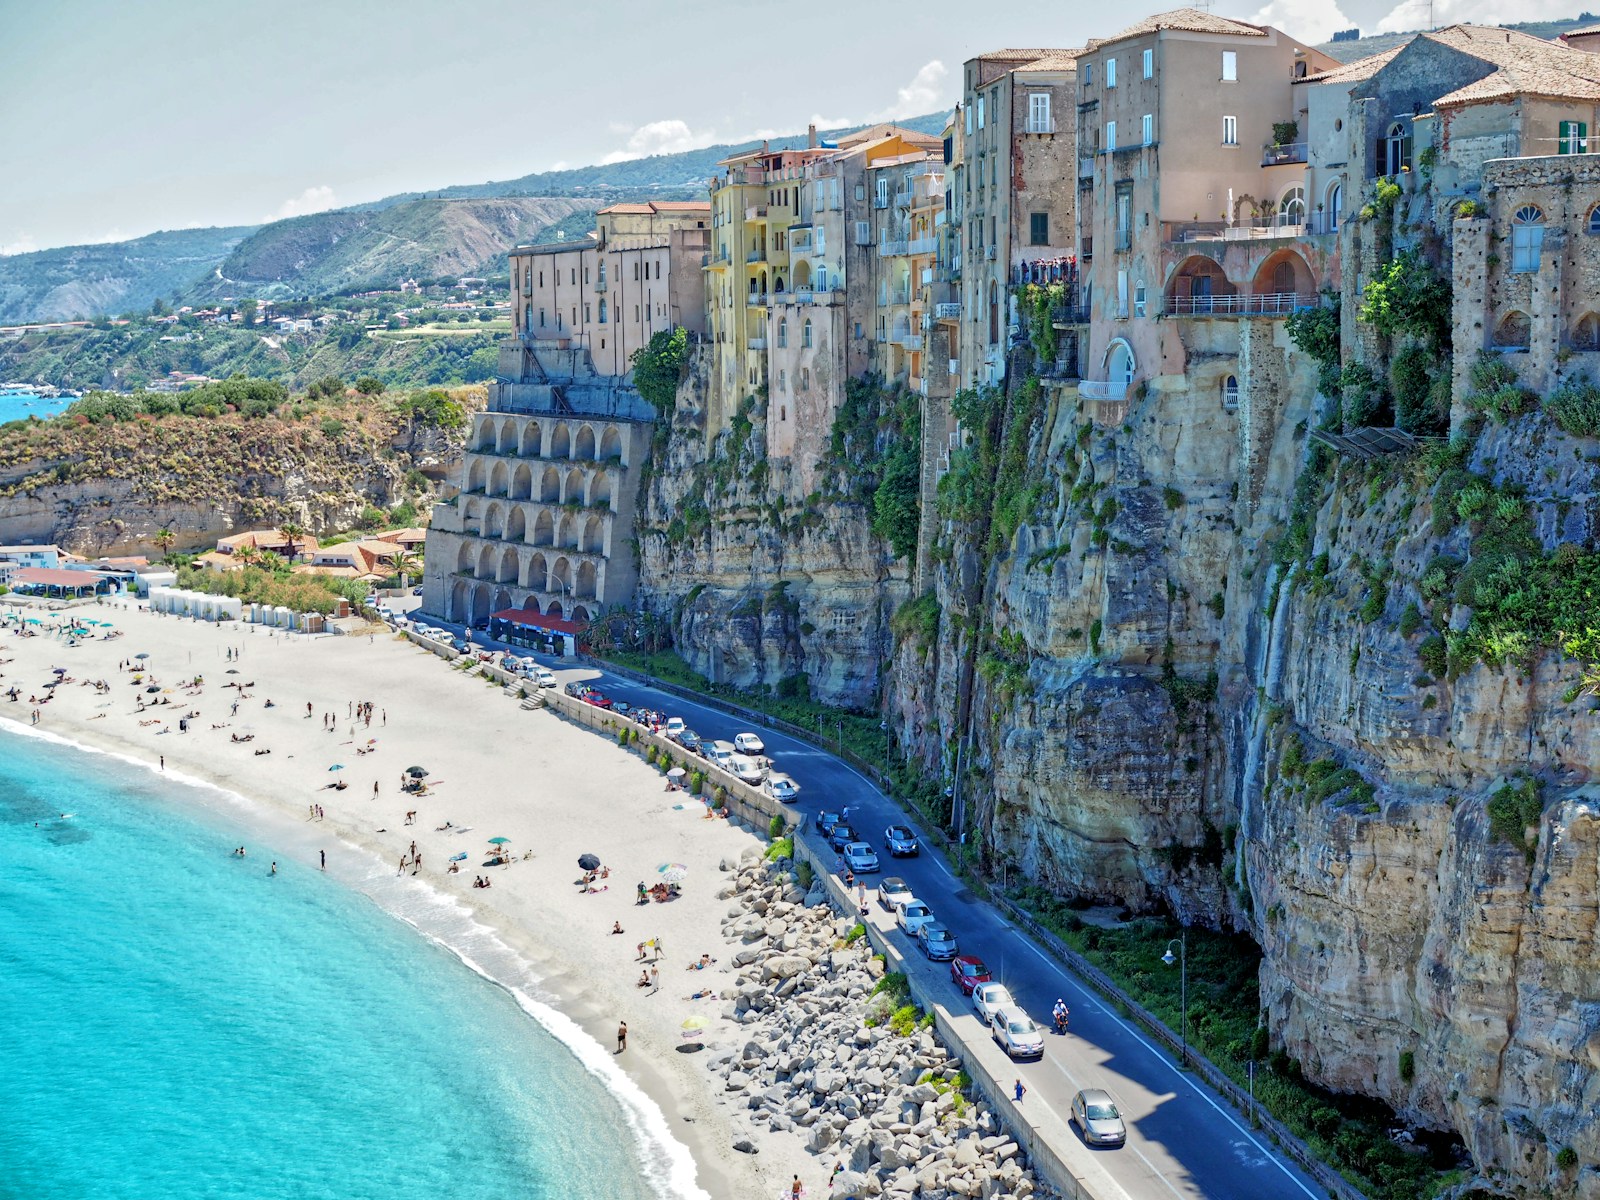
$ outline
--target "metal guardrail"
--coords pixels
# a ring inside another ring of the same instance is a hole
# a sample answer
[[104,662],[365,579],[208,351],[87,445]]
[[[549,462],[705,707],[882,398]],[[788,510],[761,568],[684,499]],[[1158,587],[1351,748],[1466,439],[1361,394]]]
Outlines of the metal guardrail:
[[1286,316],[1300,309],[1318,306],[1320,300],[1315,293],[1265,293],[1257,294],[1222,296],[1174,296],[1167,301],[1165,310],[1168,315],[1187,316],[1246,316],[1251,315]]

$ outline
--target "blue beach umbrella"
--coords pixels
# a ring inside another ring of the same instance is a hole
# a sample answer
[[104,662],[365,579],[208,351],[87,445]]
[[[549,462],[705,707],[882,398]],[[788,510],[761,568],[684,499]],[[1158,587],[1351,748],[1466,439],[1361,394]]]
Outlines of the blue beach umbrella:
[[328,769],[330,772],[334,771],[338,771],[344,769],[343,764],[332,764]]

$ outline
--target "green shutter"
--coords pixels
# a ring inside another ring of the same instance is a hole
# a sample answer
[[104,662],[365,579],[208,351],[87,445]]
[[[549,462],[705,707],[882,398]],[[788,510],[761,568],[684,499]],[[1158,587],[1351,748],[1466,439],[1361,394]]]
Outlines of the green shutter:
[[1572,153],[1571,144],[1571,128],[1573,123],[1568,121],[1560,121],[1558,125],[1558,155],[1567,155]]
[[1574,152],[1580,154],[1586,154],[1590,151],[1587,142],[1587,122],[1574,122],[1576,147]]

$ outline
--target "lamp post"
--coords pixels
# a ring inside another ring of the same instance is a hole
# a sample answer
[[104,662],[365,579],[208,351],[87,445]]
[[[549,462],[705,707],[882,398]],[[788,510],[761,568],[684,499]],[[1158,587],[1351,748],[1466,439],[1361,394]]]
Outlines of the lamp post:
[[[1180,966],[1180,994],[1181,1016],[1182,1060],[1184,1066],[1188,1067],[1186,980],[1187,976],[1186,959],[1186,930],[1180,934],[1180,938],[1171,940],[1161,961],[1170,966],[1177,962]],[[1174,955],[1172,946],[1178,946],[1178,955]]]

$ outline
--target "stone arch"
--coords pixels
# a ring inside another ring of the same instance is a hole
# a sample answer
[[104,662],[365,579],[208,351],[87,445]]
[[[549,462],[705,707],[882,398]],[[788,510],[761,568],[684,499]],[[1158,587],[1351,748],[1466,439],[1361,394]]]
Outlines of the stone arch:
[[1165,290],[1167,313],[1208,313],[1213,311],[1216,299],[1237,296],[1237,288],[1227,277],[1220,264],[1207,255],[1192,255],[1178,265]]
[[495,578],[498,583],[517,582],[521,569],[521,563],[519,554],[516,548],[511,546],[506,546],[500,556]]
[[554,427],[550,441],[547,457],[554,459],[566,459],[570,457],[571,441],[571,435],[568,426],[563,422]]
[[571,514],[563,513],[557,522],[554,545],[561,548],[575,548],[577,543],[575,531],[578,527],[577,519]]
[[537,552],[531,555],[526,566],[524,580],[524,586],[537,591],[548,591],[548,575],[549,571],[548,560],[544,554]]
[[552,545],[554,537],[554,523],[550,509],[540,509],[535,518],[533,529],[532,544],[540,546]]
[[490,472],[487,490],[487,494],[497,496],[503,496],[507,494],[509,489],[509,469],[504,461],[495,463]]
[[596,439],[592,426],[586,424],[579,427],[574,442],[572,458],[582,460],[593,460],[596,456]]
[[1106,354],[1107,381],[1114,383],[1131,383],[1137,367],[1134,353],[1128,342],[1122,338],[1116,338],[1109,344]]
[[489,583],[479,583],[474,586],[470,616],[470,623],[476,625],[487,621],[493,609],[493,600],[494,586]]
[[1315,292],[1314,276],[1304,258],[1294,250],[1285,248],[1276,252],[1264,260],[1256,272],[1252,284],[1253,294],[1308,295]]
[[495,570],[495,550],[492,545],[484,544],[479,551],[474,577],[481,580],[489,580],[494,578]]
[[612,482],[611,473],[606,471],[595,472],[591,485],[590,504],[610,506],[612,494]]
[[1221,382],[1221,395],[1223,408],[1231,412],[1237,409],[1239,401],[1239,385],[1236,375],[1230,374],[1224,377]]
[[469,542],[463,542],[458,551],[456,567],[458,573],[462,572],[469,573],[473,572],[476,562],[476,552],[474,546]]
[[1495,348],[1514,350],[1528,350],[1531,343],[1531,323],[1527,314],[1517,310],[1513,310],[1505,315],[1496,326],[1494,337]]
[[598,458],[602,461],[621,461],[623,452],[623,442],[620,434],[616,426],[606,425],[603,430],[598,449]]
[[561,556],[554,561],[551,568],[551,591],[561,587],[570,592],[573,581],[573,574],[571,561],[565,556]]
[[563,482],[561,498],[563,502],[584,502],[584,473],[574,466],[567,474]]
[[509,541],[526,542],[526,516],[524,507],[520,505],[509,506],[505,524],[504,538]]
[[525,423],[519,441],[518,452],[521,457],[539,457],[542,452],[541,427],[537,421],[530,420]]
[[1572,348],[1580,350],[1591,351],[1600,350],[1600,314],[1591,311],[1582,315],[1574,325],[1571,340]]
[[504,528],[504,512],[501,505],[491,503],[486,507],[481,528],[482,537],[499,539],[503,536]]
[[514,453],[517,446],[518,432],[515,420],[508,416],[501,424],[498,438],[497,451],[502,454]]
[[575,605],[572,611],[571,620],[576,623],[586,623],[592,618],[589,609],[582,605]]
[[551,600],[546,609],[544,615],[559,619],[563,617],[564,613],[560,600]]
[[496,445],[496,427],[492,417],[480,417],[470,449],[481,452],[489,452],[494,450]]
[[485,491],[487,480],[487,468],[482,460],[473,460],[468,469],[466,486],[464,490],[469,493],[481,493]]
[[598,515],[591,515],[585,523],[580,545],[581,550],[591,553],[604,553],[604,523]]
[[538,499],[545,503],[560,503],[561,480],[560,474],[556,467],[551,466],[546,468],[541,480]]
[[445,619],[459,622],[467,620],[470,615],[472,585],[465,579],[457,579],[452,587]]
[[538,614],[541,610],[536,597],[530,593],[524,597],[521,607],[526,611]]
[[806,260],[802,259],[793,265],[793,283],[796,290],[805,290],[811,287],[812,278],[810,265]]
[[495,591],[491,607],[491,613],[504,611],[514,607],[511,594],[508,589],[502,587]]
[[594,562],[585,560],[579,564],[574,592],[575,596],[584,598],[593,599],[597,594],[597,570]]
[[517,464],[512,473],[509,494],[510,498],[516,500],[526,500],[532,497],[533,476],[531,467],[526,462]]

